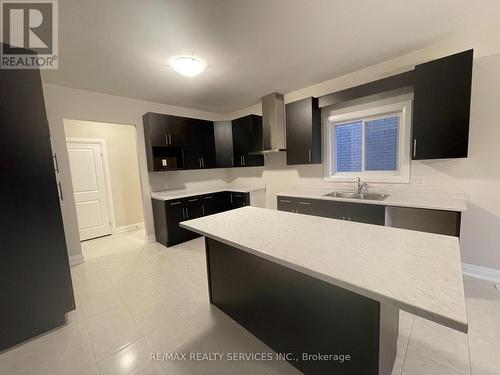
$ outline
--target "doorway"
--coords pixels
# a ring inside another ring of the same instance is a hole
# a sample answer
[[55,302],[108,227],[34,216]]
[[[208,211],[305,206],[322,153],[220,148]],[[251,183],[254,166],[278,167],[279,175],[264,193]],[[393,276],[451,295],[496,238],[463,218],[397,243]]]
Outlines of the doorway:
[[125,232],[135,231],[134,236],[143,231],[144,225],[142,198],[136,140],[136,127],[131,125],[64,119],[64,126],[68,156],[80,237],[83,255],[87,258],[85,251],[86,247],[92,248],[92,257],[99,256],[100,251],[97,245],[107,243],[93,239],[98,237],[109,236],[118,236]]

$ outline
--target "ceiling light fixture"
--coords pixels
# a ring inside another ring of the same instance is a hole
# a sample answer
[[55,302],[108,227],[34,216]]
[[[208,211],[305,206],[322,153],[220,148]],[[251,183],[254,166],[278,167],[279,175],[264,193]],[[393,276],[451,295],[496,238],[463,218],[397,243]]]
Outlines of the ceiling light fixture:
[[192,56],[179,56],[174,58],[171,62],[171,64],[175,71],[185,76],[192,77],[197,75],[201,73],[204,69],[206,64],[202,59]]

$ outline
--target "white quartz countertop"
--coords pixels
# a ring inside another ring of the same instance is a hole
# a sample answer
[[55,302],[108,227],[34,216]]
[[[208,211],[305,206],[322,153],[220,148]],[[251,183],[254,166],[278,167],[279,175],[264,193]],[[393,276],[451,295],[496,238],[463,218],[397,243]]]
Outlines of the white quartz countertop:
[[389,197],[381,201],[376,200],[330,197],[324,195],[335,190],[333,189],[324,190],[301,188],[279,193],[276,196],[315,199],[341,201],[389,206],[394,206],[429,209],[463,212],[467,211],[465,199],[449,196],[437,196],[423,195],[396,193],[389,193]]
[[200,189],[180,189],[161,191],[151,193],[151,198],[159,200],[168,200],[185,198],[191,196],[208,194],[226,191],[248,193],[261,190],[265,190],[265,187],[261,186],[250,186],[228,185],[222,185]]
[[459,243],[457,238],[447,236],[318,217],[252,207],[245,207],[209,216],[182,222],[181,226],[208,237],[351,291],[463,332],[467,332],[467,322]]

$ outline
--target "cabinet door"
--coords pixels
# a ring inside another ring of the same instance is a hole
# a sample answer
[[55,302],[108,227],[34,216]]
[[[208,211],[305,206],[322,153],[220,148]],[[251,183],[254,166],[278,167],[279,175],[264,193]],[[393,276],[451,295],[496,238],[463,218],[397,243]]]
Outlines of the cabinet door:
[[200,127],[200,138],[201,142],[199,152],[202,159],[202,168],[216,168],[216,154],[215,150],[214,127],[213,122],[200,120],[195,124]]
[[184,119],[183,143],[185,169],[201,169],[202,167],[201,157],[200,150],[202,142],[202,138],[200,132],[201,129],[198,126],[197,120],[188,118]]
[[376,205],[351,203],[347,203],[345,207],[345,219],[351,221],[385,226],[385,206],[381,205]]
[[229,209],[229,194],[225,192],[220,192],[222,193],[217,193],[205,195],[202,200],[203,208],[203,214],[206,216],[225,211]]
[[144,131],[147,145],[154,146],[168,146],[168,137],[166,123],[165,119],[165,115],[161,114],[153,113],[145,113],[143,118]]
[[[2,130],[0,154],[1,193],[3,198],[1,203],[2,223],[0,253],[0,352],[13,345],[43,333],[65,323],[65,313],[75,309],[72,283],[60,204],[61,199],[73,199],[68,191],[59,191],[54,168],[55,155],[51,148],[50,137],[39,69],[0,69],[0,122]],[[0,42],[0,48],[9,47]],[[7,369],[1,373],[11,373]]]
[[467,157],[468,151],[469,118],[470,110],[473,50],[464,52],[415,66],[414,102],[413,111],[413,149],[412,156],[414,160],[428,159]]
[[298,213],[312,215],[322,217],[329,217],[329,211],[327,206],[327,202],[323,200],[297,198],[295,202],[295,212]]
[[216,162],[216,166],[220,168],[233,167],[233,148],[232,129],[232,125],[230,121],[226,121],[224,122],[218,122],[214,123],[214,138],[215,142]]
[[208,121],[186,118],[184,126],[184,140],[183,144],[184,148],[184,159],[188,169],[192,169],[215,168],[215,147],[213,123]]
[[291,212],[295,212],[296,208],[296,204],[295,199],[288,197],[284,197],[278,196],[277,199],[277,209],[281,211]]
[[233,209],[243,207],[249,205],[249,198],[248,193],[239,193],[231,192],[230,195],[230,208]]
[[324,204],[324,216],[329,218],[336,219],[341,219],[339,220],[345,219],[345,210],[346,204],[345,202],[331,201],[326,201],[325,199]]
[[264,165],[264,160],[262,155],[249,155],[250,152],[261,151],[263,146],[262,131],[262,120],[261,116],[253,115],[249,115],[232,121],[233,154],[234,167],[256,166],[260,166]]
[[310,164],[321,163],[321,125],[320,110],[318,106],[318,99],[310,97],[302,100],[287,104],[285,107],[286,113],[286,145],[287,165],[306,164]]
[[185,133],[184,125],[185,119],[182,117],[168,115],[164,115],[165,129],[165,134],[167,145],[172,146],[182,146],[184,141]]
[[193,198],[188,198],[185,205],[186,209],[186,220],[189,220],[198,218],[203,216],[203,214],[202,197],[191,197]]
[[184,201],[180,200],[176,201],[169,201],[165,202],[167,233],[167,246],[172,246],[185,241],[190,238],[191,235],[190,232],[185,229],[180,227],[179,223],[186,220],[186,214]]

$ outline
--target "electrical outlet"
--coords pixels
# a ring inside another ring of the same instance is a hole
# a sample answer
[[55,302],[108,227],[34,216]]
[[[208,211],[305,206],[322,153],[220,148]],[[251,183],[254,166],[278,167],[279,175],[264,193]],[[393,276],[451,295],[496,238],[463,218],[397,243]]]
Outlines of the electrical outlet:
[[500,284],[495,284],[496,289],[500,291]]
[[412,176],[411,181],[412,184],[415,185],[424,185],[424,177],[422,176]]

